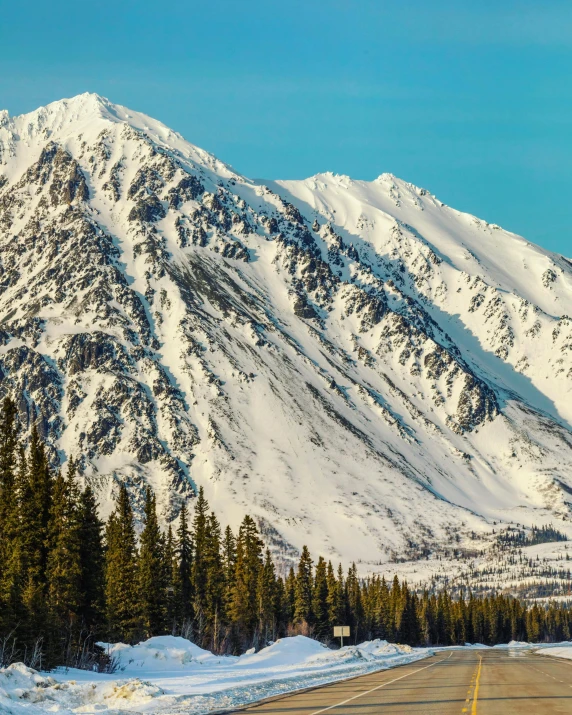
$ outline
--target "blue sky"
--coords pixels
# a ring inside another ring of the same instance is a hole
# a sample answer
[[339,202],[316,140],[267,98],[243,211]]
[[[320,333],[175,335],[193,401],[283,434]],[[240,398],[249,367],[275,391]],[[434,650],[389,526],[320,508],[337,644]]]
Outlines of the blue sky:
[[17,115],[59,98],[90,90],[159,119],[247,175],[257,178],[300,178],[327,170],[371,180],[386,170],[431,191],[448,204],[501,225],[551,249],[571,256],[572,130],[572,2],[568,0],[474,2],[355,0],[172,0],[163,4],[146,0],[86,3],[30,0],[26,3],[4,3],[0,25],[0,106]]

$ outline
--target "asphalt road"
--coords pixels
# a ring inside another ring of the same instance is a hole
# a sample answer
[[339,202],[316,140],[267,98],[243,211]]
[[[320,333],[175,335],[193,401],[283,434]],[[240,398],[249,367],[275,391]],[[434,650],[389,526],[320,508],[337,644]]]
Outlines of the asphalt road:
[[247,715],[317,715],[323,713],[330,715],[381,715],[400,714],[477,715],[550,715],[554,713],[572,713],[572,663],[519,651],[444,651],[430,658],[405,666],[348,680],[300,693],[278,698],[246,709]]

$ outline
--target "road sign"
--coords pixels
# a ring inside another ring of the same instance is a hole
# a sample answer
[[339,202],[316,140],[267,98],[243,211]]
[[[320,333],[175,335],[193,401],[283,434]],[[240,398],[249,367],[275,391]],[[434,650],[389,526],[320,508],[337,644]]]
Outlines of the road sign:
[[340,637],[341,641],[341,647],[343,647],[343,637],[350,637],[350,626],[334,626],[334,637]]

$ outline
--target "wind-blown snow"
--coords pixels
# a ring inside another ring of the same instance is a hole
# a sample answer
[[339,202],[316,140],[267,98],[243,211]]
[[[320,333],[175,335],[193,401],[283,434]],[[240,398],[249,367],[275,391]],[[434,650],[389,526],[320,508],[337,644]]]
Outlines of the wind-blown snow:
[[236,525],[246,512],[254,515],[275,554],[291,561],[305,542],[311,550],[370,571],[398,556],[412,559],[445,549],[482,550],[490,544],[494,527],[552,523],[570,535],[570,494],[572,490],[572,263],[492,224],[449,208],[426,191],[385,173],[371,183],[325,173],[302,181],[257,182],[246,178],[155,120],[90,94],[58,102],[21,117],[0,116],[1,390],[18,395],[20,413],[26,428],[36,421],[53,447],[53,459],[81,456],[85,476],[95,487],[106,513],[118,481],[127,480],[136,504],[146,484],[154,486],[165,519],[175,518],[180,502],[201,485],[221,520]]

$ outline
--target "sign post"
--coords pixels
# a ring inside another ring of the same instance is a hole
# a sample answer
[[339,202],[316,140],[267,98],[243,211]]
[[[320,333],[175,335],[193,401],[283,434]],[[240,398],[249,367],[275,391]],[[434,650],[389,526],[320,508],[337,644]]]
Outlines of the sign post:
[[334,626],[334,637],[340,637],[341,641],[341,647],[343,647],[343,640],[344,636],[346,637],[350,637],[350,626]]

